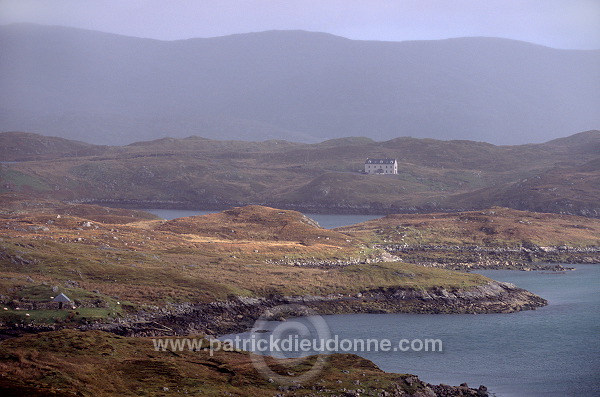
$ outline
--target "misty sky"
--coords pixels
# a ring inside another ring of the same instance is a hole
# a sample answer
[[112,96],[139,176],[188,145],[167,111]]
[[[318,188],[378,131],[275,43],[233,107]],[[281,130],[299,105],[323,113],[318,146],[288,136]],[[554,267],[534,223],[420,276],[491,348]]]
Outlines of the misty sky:
[[0,0],[0,24],[25,22],[76,27],[134,36],[168,40],[215,36],[278,29],[297,29],[326,32],[354,39],[401,41],[408,40],[438,39],[467,36],[494,36],[528,41],[557,48],[600,49],[600,0],[278,0],[33,0]]

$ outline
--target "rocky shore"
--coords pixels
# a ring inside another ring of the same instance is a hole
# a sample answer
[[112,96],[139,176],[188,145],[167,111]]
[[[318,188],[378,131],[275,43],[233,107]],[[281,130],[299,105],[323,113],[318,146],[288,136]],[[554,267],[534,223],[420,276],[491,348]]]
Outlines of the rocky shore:
[[[259,317],[275,306],[294,304],[301,308],[293,316],[307,315],[309,310],[321,314],[380,313],[461,313],[468,314],[491,313],[504,313],[535,309],[547,305],[546,300],[510,283],[492,281],[486,284],[464,289],[452,289],[436,288],[432,289],[382,288],[351,295],[307,296],[272,296],[260,298],[236,297],[228,300],[197,305],[187,304],[173,304],[163,307],[156,307],[121,318],[109,323],[98,323],[79,325],[80,329],[87,330],[94,329],[107,331],[127,336],[146,336],[202,334],[219,335],[244,331],[250,328]],[[43,327],[40,331],[54,329],[55,325]]]
[[[459,386],[452,386],[444,384],[435,385],[424,382],[414,375],[401,375],[386,388],[377,388],[369,387],[368,390],[360,387],[361,381],[356,379],[357,388],[344,388],[340,390],[326,388],[313,386],[314,394],[300,394],[305,397],[316,397],[324,394],[336,397],[359,397],[364,395],[368,395],[386,397],[486,397],[490,396],[486,386],[480,385],[478,389],[470,388],[465,382]],[[284,393],[275,394],[275,397],[281,397],[293,395],[293,391],[300,390],[300,387],[290,386],[280,386],[279,391]],[[341,370],[347,374],[348,370]]]
[[[105,323],[100,322],[76,325],[80,330],[102,330],[126,336],[146,336],[202,334],[219,335],[240,332],[250,329],[256,320],[274,306],[294,304],[309,311],[300,310],[292,316],[308,315],[310,310],[322,314],[381,313],[404,313],[445,314],[458,313],[463,314],[506,313],[534,309],[547,305],[547,300],[509,283],[493,281],[486,284],[464,289],[446,289],[442,288],[424,289],[396,288],[380,288],[352,295],[337,294],[325,296],[272,296],[260,298],[234,297],[228,300],[202,304],[188,304],[184,303],[172,304],[162,307],[149,307],[139,312]],[[30,332],[41,332],[61,329],[65,325],[55,324],[20,323],[3,326],[3,332],[6,336]]]

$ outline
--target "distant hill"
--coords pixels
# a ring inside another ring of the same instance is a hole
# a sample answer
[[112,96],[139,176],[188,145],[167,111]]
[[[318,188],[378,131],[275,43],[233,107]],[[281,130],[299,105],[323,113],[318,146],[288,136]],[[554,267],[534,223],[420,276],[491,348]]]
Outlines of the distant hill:
[[454,207],[475,208],[485,208],[486,204],[498,205],[530,211],[564,213],[595,217],[600,217],[600,157],[581,165],[572,167],[556,167],[549,170],[518,181],[475,191],[448,198],[444,204]]
[[87,156],[103,152],[104,147],[82,142],[55,137],[43,136],[38,134],[19,132],[6,132],[0,134],[0,157],[1,161],[19,161],[38,160],[68,157]]
[[[0,142],[17,142],[17,146],[8,151],[0,151],[0,161],[9,162],[0,165],[0,193],[20,193],[28,196],[82,202],[91,202],[136,208],[223,208],[252,204],[310,212],[347,213],[407,213],[480,209],[498,206],[527,210],[600,217],[600,131],[588,131],[542,144],[502,146],[470,141],[445,141],[429,139],[400,138],[379,142],[366,138],[343,138],[315,144],[292,143],[279,140],[262,142],[220,141],[196,137],[182,139],[168,138],[122,146],[95,146],[27,133],[0,133]],[[360,172],[367,157],[397,158],[399,175],[366,175]],[[39,149],[45,141],[50,150],[42,155]],[[216,224],[227,223],[221,218]]]
[[468,38],[431,41],[383,42],[351,40],[326,34],[300,31],[273,31],[212,38],[165,42],[69,28],[28,25],[0,26],[0,131],[29,131],[99,144],[124,144],[169,136],[181,138],[195,134],[216,139],[255,140],[280,139],[301,142],[315,142],[348,136],[365,136],[380,141],[402,136],[476,140],[502,144],[542,142],[561,136],[566,131],[581,131],[600,127],[600,50],[560,50],[511,40],[492,38]]

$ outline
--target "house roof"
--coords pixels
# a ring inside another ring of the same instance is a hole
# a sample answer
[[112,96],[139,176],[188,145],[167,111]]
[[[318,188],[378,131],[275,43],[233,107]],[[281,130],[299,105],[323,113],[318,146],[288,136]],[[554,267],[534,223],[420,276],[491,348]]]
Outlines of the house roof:
[[374,159],[370,158],[366,160],[365,164],[392,164],[396,163],[396,159],[389,159],[391,158],[384,159]]
[[53,302],[71,302],[70,298],[67,297],[64,293],[60,293],[60,294],[56,296],[53,300]]

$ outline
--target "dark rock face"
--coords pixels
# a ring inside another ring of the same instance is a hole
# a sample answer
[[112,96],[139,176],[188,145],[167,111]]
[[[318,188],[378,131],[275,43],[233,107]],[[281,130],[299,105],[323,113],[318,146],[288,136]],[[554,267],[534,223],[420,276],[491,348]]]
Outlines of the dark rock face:
[[437,385],[427,385],[433,392],[436,397],[443,397],[466,396],[486,397],[490,395],[489,394],[486,387],[482,385],[477,389],[468,388],[468,384],[464,383],[459,386],[451,386],[443,384]]

